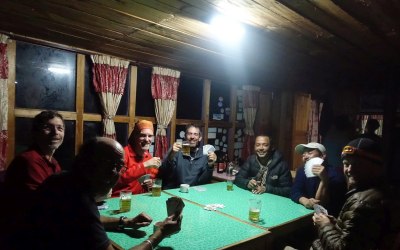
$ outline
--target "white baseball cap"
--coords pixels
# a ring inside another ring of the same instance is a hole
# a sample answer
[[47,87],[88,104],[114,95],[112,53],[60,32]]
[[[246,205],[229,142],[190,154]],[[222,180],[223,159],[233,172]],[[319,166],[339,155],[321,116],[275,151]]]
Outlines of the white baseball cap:
[[325,154],[326,153],[326,149],[322,144],[314,142],[311,142],[307,144],[300,144],[295,147],[295,152],[299,154],[303,154],[306,149],[318,149],[321,153]]

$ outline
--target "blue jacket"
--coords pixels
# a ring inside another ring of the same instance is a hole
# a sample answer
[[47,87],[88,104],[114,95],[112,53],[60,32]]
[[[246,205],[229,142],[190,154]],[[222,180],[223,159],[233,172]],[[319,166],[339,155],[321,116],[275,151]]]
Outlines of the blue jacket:
[[[282,196],[288,197],[290,193],[292,183],[292,179],[290,171],[287,164],[283,159],[282,154],[275,150],[272,154],[272,160],[268,168],[266,183],[266,192]],[[256,176],[260,169],[260,165],[257,161],[257,155],[250,155],[245,163],[241,166],[240,170],[236,176],[235,180],[235,184],[240,187],[244,189],[248,189],[247,185],[251,178]]]
[[172,160],[168,160],[168,156],[172,149],[172,148],[169,149],[163,162],[159,169],[158,178],[163,178],[163,189],[167,189],[176,188],[180,186],[180,184],[188,184],[191,186],[206,184],[211,182],[213,171],[213,166],[211,167],[208,166],[208,159],[207,155],[203,155],[202,147],[199,148],[193,158],[183,155],[181,151],[177,152]]
[[[344,175],[340,167],[333,167],[327,164],[326,167],[329,179],[329,203],[327,207],[329,214],[336,216],[339,212],[344,202],[345,198],[345,193],[347,192],[347,188]],[[316,193],[320,182],[320,178],[316,176],[308,178],[305,174],[304,165],[297,169],[291,192],[290,197],[294,202],[299,203],[299,199],[302,197],[311,198],[315,198]]]

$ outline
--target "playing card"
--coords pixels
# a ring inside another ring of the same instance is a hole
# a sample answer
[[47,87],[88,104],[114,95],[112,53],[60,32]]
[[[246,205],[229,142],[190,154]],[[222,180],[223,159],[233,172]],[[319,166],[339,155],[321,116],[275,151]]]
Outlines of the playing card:
[[313,165],[319,165],[323,163],[323,159],[318,157],[316,157],[307,161],[305,164],[304,170],[306,175],[308,178],[313,177],[317,176],[316,175],[312,173],[312,169]]
[[174,215],[174,219],[177,219],[181,214],[184,206],[185,206],[182,199],[177,197],[170,197],[166,202],[167,208],[167,212],[168,216]]
[[328,211],[322,206],[318,204],[315,204],[313,205],[314,211],[317,215],[318,214],[322,213],[323,214],[328,215]]
[[211,144],[207,144],[203,146],[203,155],[208,155],[209,152],[215,152],[215,150],[214,146],[210,145]]

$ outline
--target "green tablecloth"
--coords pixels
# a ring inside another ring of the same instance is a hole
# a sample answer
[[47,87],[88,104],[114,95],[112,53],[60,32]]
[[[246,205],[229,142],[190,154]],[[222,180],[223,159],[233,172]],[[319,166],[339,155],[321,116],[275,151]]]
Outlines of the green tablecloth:
[[[205,210],[201,207],[186,201],[183,213],[182,230],[178,233],[162,241],[159,247],[169,247],[175,249],[188,249],[193,250],[197,249],[201,250],[222,248],[240,242],[245,241],[268,234],[268,231],[234,219],[219,213]],[[109,238],[114,242],[123,248],[127,249],[144,241],[153,231],[153,224],[164,219],[167,215],[166,210],[166,200],[172,196],[162,193],[160,197],[153,197],[148,194],[136,195],[132,196],[132,207],[131,211],[126,213],[114,214],[113,211],[119,209],[119,198],[110,199],[106,201],[110,209],[100,211],[101,215],[114,216],[118,217],[123,215],[132,217],[143,211],[150,215],[153,219],[153,223],[148,227],[142,228],[136,231],[130,230],[126,230],[123,232],[107,232]],[[191,194],[196,193],[191,190]]]
[[[202,206],[209,204],[222,204],[226,207],[218,210],[229,215],[248,222],[248,201],[250,198],[257,197],[262,200],[262,205],[260,217],[261,222],[257,223],[260,226],[271,228],[284,224],[308,215],[312,214],[313,210],[307,209],[303,206],[294,202],[287,198],[271,194],[266,193],[259,195],[252,194],[250,191],[234,186],[234,191],[227,191],[225,182],[220,182],[216,183],[210,184],[190,188],[188,193],[182,193],[177,189],[164,190],[169,194],[183,198],[199,204]],[[201,189],[205,189],[205,191],[198,191]]]

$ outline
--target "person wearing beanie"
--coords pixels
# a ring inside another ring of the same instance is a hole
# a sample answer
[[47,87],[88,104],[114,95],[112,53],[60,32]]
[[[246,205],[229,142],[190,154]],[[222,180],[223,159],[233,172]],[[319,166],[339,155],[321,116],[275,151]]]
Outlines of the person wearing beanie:
[[[353,250],[362,249],[398,249],[400,248],[387,245],[395,242],[394,237],[399,234],[398,228],[393,232],[394,219],[399,217],[398,213],[391,204],[395,196],[391,196],[384,187],[384,168],[380,145],[376,142],[367,138],[358,138],[348,143],[342,150],[343,171],[347,181],[348,191],[346,195],[347,198],[337,219],[330,215],[319,213],[314,213],[313,220],[315,225],[318,230],[318,239],[313,242],[312,249],[349,249]],[[391,211],[395,211],[396,217]]]
[[199,126],[192,124],[186,126],[185,136],[190,145],[190,154],[185,156],[182,152],[182,144],[175,142],[169,150],[164,158],[162,165],[159,169],[159,178],[163,178],[163,189],[177,188],[182,184],[188,184],[191,186],[206,184],[211,182],[212,175],[214,167],[214,163],[217,158],[216,154],[213,152],[203,152],[203,147],[200,147],[200,143],[202,139],[201,131]]
[[[345,179],[340,168],[334,167],[327,163],[326,149],[321,143],[311,142],[307,144],[300,144],[295,147],[295,152],[302,155],[303,165],[297,169],[295,178],[292,187],[290,197],[294,202],[301,204],[307,208],[312,209],[315,204],[319,204],[323,206],[332,214],[337,215],[339,212],[344,202],[344,198],[346,191]],[[319,159],[319,163],[315,163],[307,169],[305,168],[308,161],[310,163]]]
[[[154,131],[153,122],[146,120],[139,120],[135,125],[133,131],[132,131],[128,140],[128,145],[124,147],[126,171],[122,173],[117,183],[112,190],[112,197],[118,197],[121,191],[130,191],[134,194],[138,194],[147,192],[156,176],[158,172],[158,168],[161,164],[161,159],[158,157],[154,157],[148,152],[154,136]],[[151,177],[139,183],[139,178],[147,174]]]

